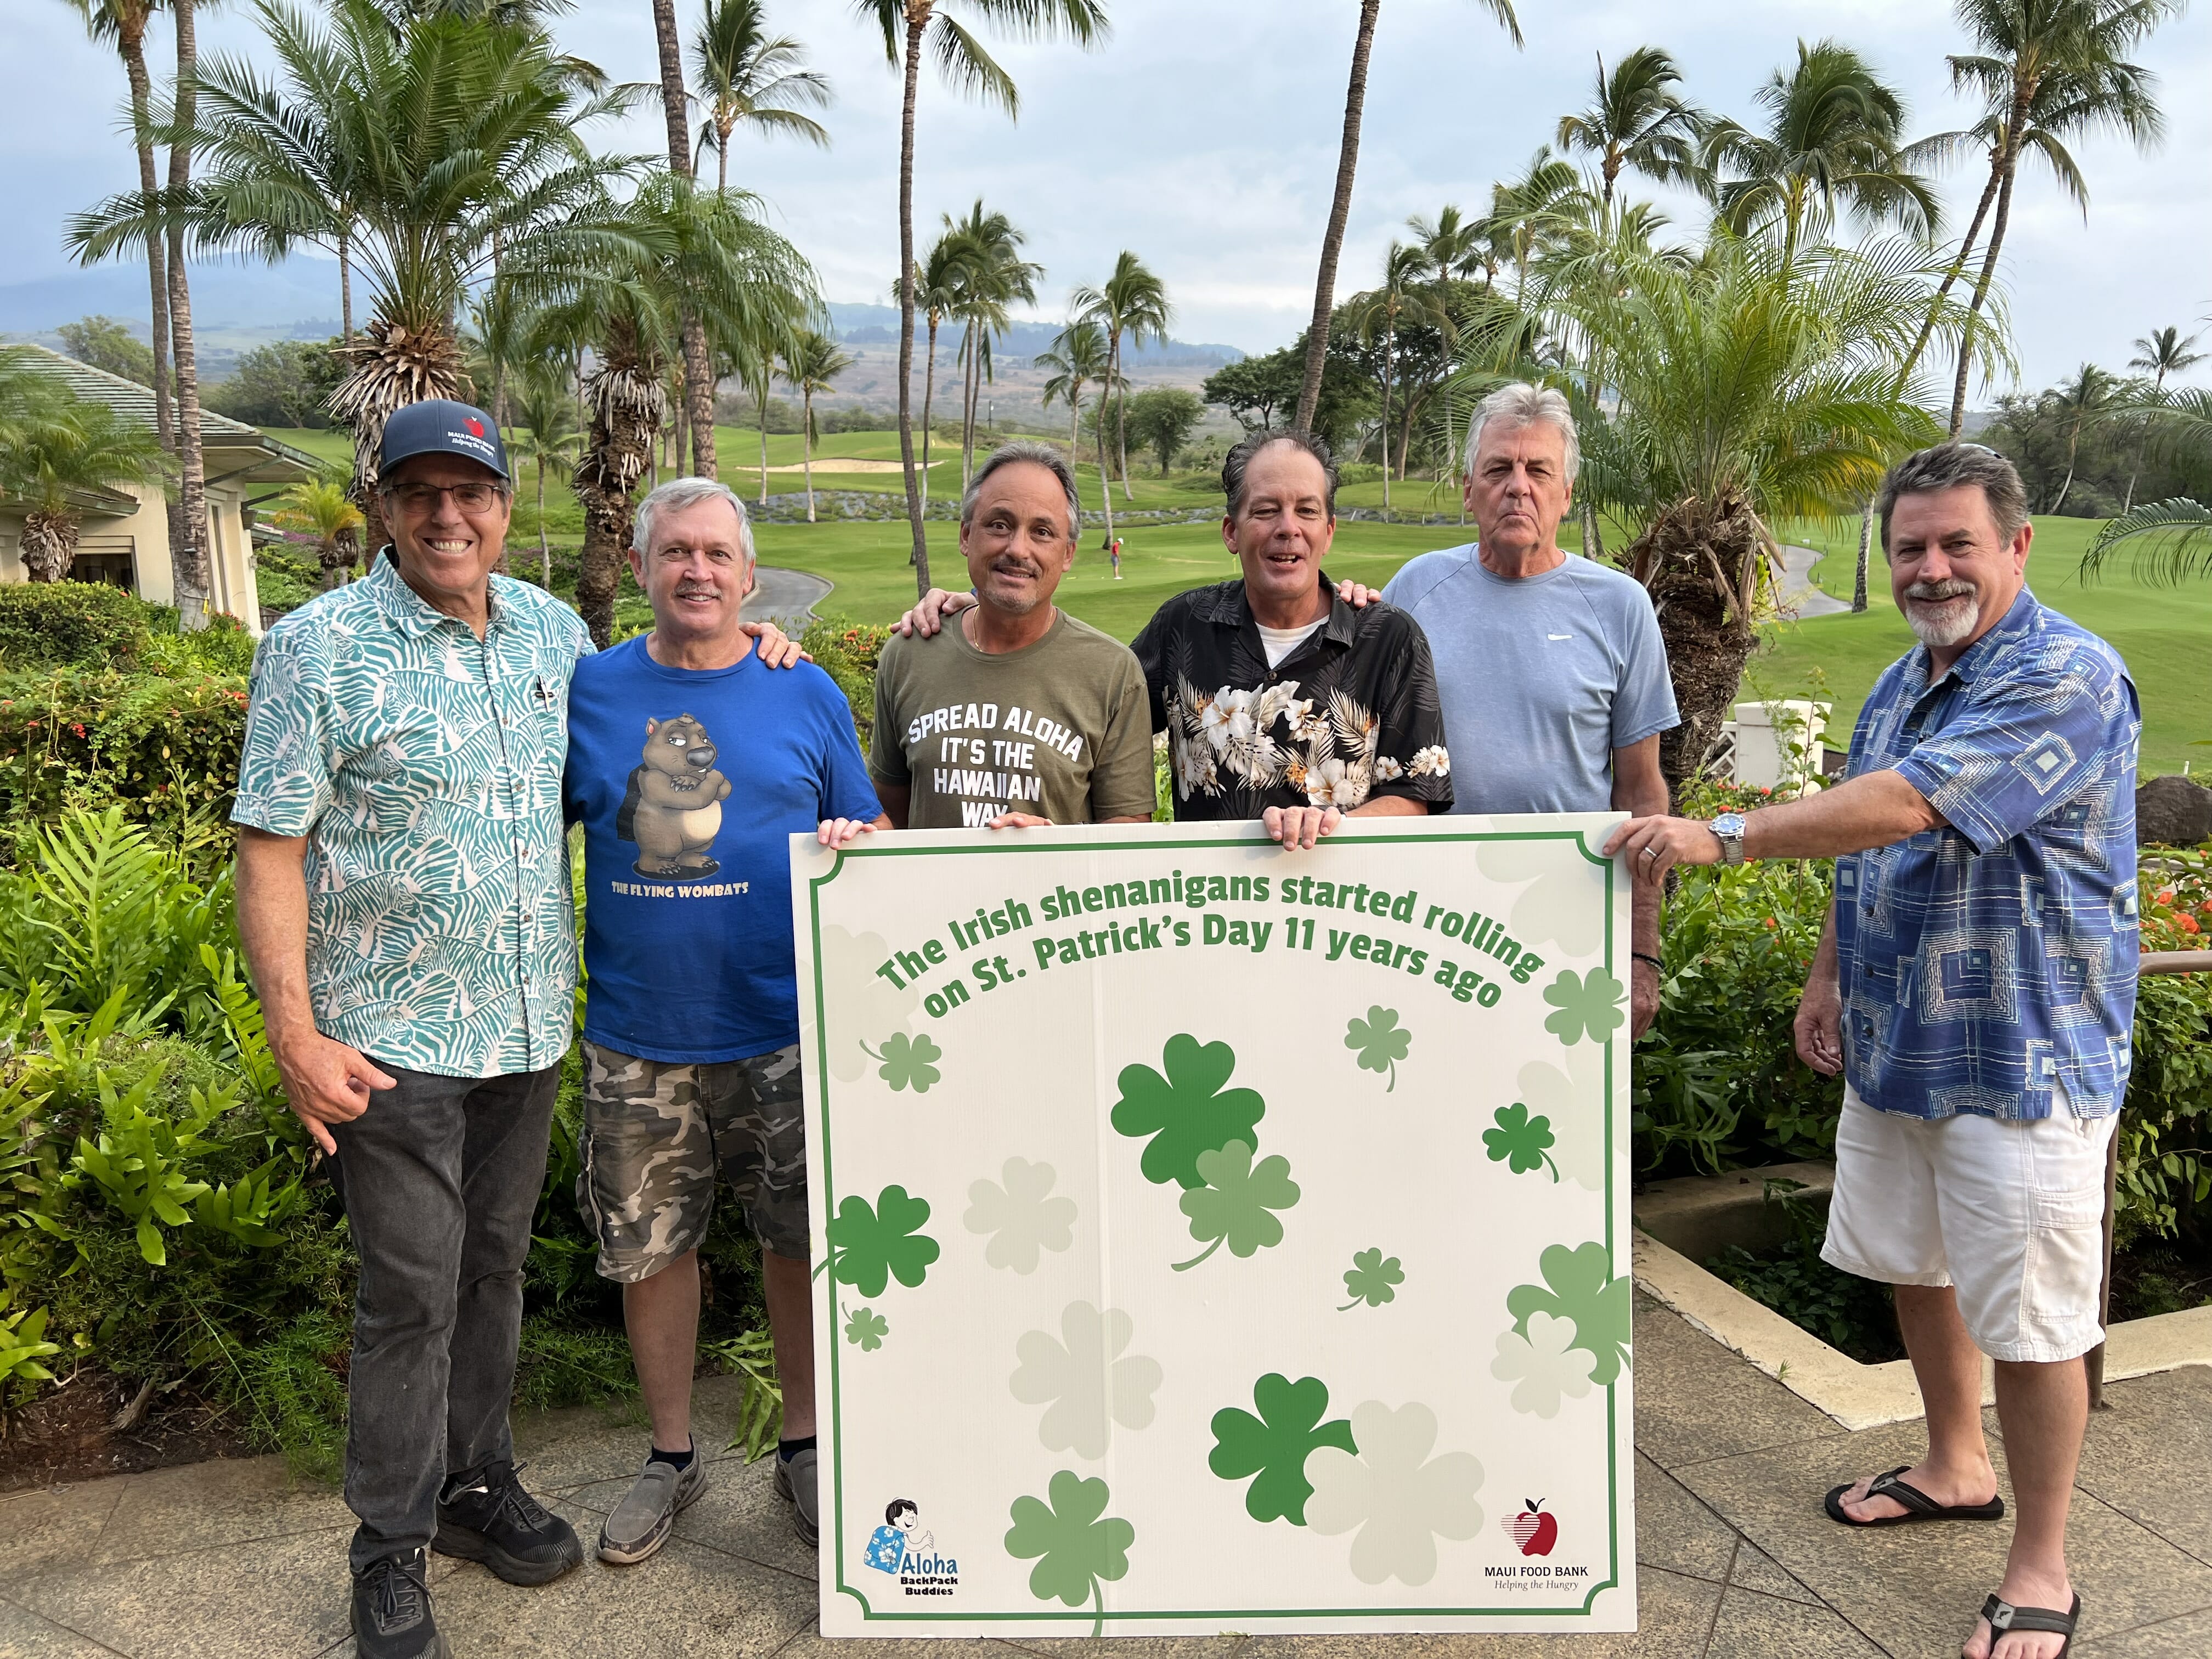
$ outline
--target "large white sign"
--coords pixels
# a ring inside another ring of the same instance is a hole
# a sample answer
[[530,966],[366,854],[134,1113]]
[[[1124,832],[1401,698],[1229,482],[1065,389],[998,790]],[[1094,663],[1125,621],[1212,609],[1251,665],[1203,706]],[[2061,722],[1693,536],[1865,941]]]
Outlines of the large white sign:
[[839,854],[793,837],[793,891],[808,1120],[822,1460],[821,1626],[827,1635],[1628,1631],[1634,1627],[1627,1152],[1628,882],[1595,852],[1613,816],[1352,821],[1314,852],[1285,854],[1251,824],[938,833],[866,838]]

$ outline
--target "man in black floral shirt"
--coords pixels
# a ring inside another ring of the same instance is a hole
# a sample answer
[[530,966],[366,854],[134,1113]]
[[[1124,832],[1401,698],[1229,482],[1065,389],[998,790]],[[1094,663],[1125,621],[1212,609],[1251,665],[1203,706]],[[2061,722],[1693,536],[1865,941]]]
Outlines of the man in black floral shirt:
[[1154,730],[1168,732],[1176,818],[1188,822],[1260,817],[1284,845],[1310,847],[1343,815],[1414,815],[1449,811],[1452,795],[1442,717],[1426,637],[1410,615],[1385,605],[1355,610],[1340,599],[1321,565],[1334,537],[1336,472],[1326,447],[1307,435],[1273,430],[1251,435],[1232,448],[1224,467],[1224,540],[1243,564],[1242,580],[1186,591],[1166,602],[1132,645],[1149,684]]
[[[1176,819],[1187,822],[1260,818],[1285,848],[1311,848],[1345,816],[1412,816],[1450,811],[1449,763],[1428,641],[1409,614],[1378,602],[1357,611],[1342,600],[1321,566],[1334,537],[1337,471],[1326,445],[1307,434],[1274,429],[1249,435],[1231,450],[1224,466],[1224,541],[1243,564],[1242,579],[1182,592],[1166,602],[1131,646],[1148,680],[1153,731],[1168,732]],[[927,635],[973,599],[933,589],[899,626]]]

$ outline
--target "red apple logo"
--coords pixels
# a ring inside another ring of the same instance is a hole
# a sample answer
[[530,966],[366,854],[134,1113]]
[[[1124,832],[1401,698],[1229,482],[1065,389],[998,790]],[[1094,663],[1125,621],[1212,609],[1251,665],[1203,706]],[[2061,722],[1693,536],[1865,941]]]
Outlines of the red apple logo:
[[471,416],[465,420],[465,427],[471,435],[480,438],[484,435],[485,430],[483,423]]
[[1559,1528],[1556,1516],[1540,1510],[1540,1500],[1528,1499],[1524,1510],[1507,1517],[1502,1524],[1522,1556],[1548,1556],[1557,1543]]

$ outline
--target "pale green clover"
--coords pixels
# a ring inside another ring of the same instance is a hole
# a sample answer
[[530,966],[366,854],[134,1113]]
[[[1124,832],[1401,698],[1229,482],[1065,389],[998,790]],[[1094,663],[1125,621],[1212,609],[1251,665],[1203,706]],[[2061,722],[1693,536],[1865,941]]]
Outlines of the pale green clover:
[[1528,1173],[1550,1165],[1555,1185],[1560,1179],[1559,1169],[1548,1153],[1555,1140],[1547,1117],[1531,1116],[1525,1103],[1516,1103],[1493,1114],[1496,1127],[1482,1133],[1490,1162],[1507,1162],[1512,1174]]
[[1386,1093],[1395,1090],[1395,1065],[1408,1056],[1411,1032],[1398,1024],[1397,1012],[1372,1005],[1364,1021],[1354,1018],[1349,1022],[1344,1046],[1358,1052],[1358,1066],[1390,1077]]
[[926,1032],[910,1038],[905,1033],[896,1033],[884,1040],[880,1053],[861,1043],[862,1051],[880,1063],[878,1073],[896,1091],[910,1086],[917,1095],[924,1094],[941,1079],[934,1062],[942,1057],[942,1050]]
[[1571,1346],[1589,1352],[1595,1359],[1589,1379],[1600,1387],[1612,1384],[1626,1362],[1632,1338],[1632,1279],[1609,1275],[1609,1258],[1603,1244],[1593,1241],[1574,1249],[1558,1244],[1543,1250],[1539,1265],[1547,1285],[1521,1285],[1508,1292],[1507,1307],[1515,1318],[1514,1332],[1529,1338],[1531,1316],[1541,1313],[1571,1321],[1576,1330]]
[[883,1188],[874,1206],[856,1194],[845,1198],[825,1230],[830,1253],[823,1266],[832,1270],[835,1281],[854,1285],[865,1296],[880,1296],[892,1276],[908,1288],[919,1286],[941,1251],[936,1241],[917,1231],[932,1213],[928,1202],[894,1183]]
[[1232,1048],[1222,1042],[1201,1045],[1188,1033],[1170,1036],[1164,1048],[1164,1076],[1145,1064],[1125,1066],[1117,1078],[1121,1097],[1111,1111],[1111,1124],[1119,1133],[1133,1138],[1152,1136],[1139,1160],[1143,1175],[1156,1185],[1175,1182],[1188,1190],[1206,1184],[1197,1168],[1198,1157],[1239,1139],[1249,1148],[1258,1145],[1255,1127],[1266,1110],[1261,1095],[1249,1088],[1225,1088],[1236,1062]]
[[1364,1584],[1376,1585],[1393,1577],[1410,1587],[1426,1584],[1437,1570],[1437,1537],[1462,1541],[1474,1537],[1482,1525],[1482,1511],[1475,1498],[1485,1478],[1480,1462],[1463,1451],[1431,1457],[1437,1435],[1437,1420],[1431,1407],[1413,1402],[1395,1410],[1370,1401],[1354,1408],[1350,1420],[1358,1455],[1334,1446],[1322,1446],[1309,1455],[1304,1474],[1314,1491],[1306,1505],[1307,1523],[1316,1533],[1330,1536],[1356,1530],[1349,1560],[1353,1573]]
[[1395,1299],[1395,1286],[1404,1282],[1405,1277],[1399,1257],[1384,1257],[1379,1247],[1355,1253],[1352,1268],[1343,1275],[1346,1288],[1354,1299],[1337,1310],[1345,1312],[1363,1304],[1377,1308]]
[[1140,1431],[1152,1423],[1156,1409],[1152,1396],[1163,1382],[1163,1367],[1152,1357],[1126,1353],[1133,1336],[1133,1322],[1126,1311],[1077,1301],[1062,1310],[1060,1339],[1044,1330],[1030,1330],[1018,1339],[1015,1351],[1019,1365],[1010,1379],[1011,1393],[1023,1404],[1048,1406],[1038,1425],[1039,1440],[1048,1451],[1072,1451],[1084,1458],[1097,1459],[1105,1455],[1114,1426]]
[[1225,1243],[1239,1258],[1249,1257],[1260,1249],[1279,1244],[1285,1231],[1274,1212],[1296,1205],[1302,1191],[1291,1178],[1288,1160],[1278,1154],[1252,1164],[1253,1148],[1242,1140],[1232,1140],[1218,1150],[1198,1154],[1196,1170],[1207,1184],[1183,1194],[1179,1205],[1190,1220],[1193,1238],[1214,1241],[1195,1258],[1173,1265],[1178,1272],[1199,1265]]
[[1589,1394],[1595,1362],[1592,1353],[1574,1345],[1577,1331],[1570,1321],[1537,1311],[1529,1315],[1526,1336],[1509,1329],[1498,1338],[1491,1374],[1498,1380],[1516,1382],[1510,1400],[1514,1410],[1550,1419],[1557,1416],[1564,1396],[1580,1400]]
[[1313,1491],[1303,1471],[1309,1455],[1321,1446],[1333,1446],[1349,1453],[1357,1449],[1348,1419],[1322,1420],[1329,1401],[1327,1386],[1310,1376],[1292,1382],[1277,1372],[1258,1378],[1252,1393],[1258,1416],[1233,1407],[1216,1413],[1210,1424],[1217,1443],[1207,1462],[1216,1476],[1233,1481],[1255,1476],[1244,1498],[1249,1515],[1264,1523],[1280,1518],[1304,1526],[1306,1504]]
[[865,1305],[848,1313],[844,1330],[847,1340],[860,1347],[862,1352],[872,1352],[881,1347],[884,1337],[888,1334],[888,1321]]
[[1620,1006],[1626,989],[1601,966],[1593,966],[1585,976],[1578,976],[1572,969],[1563,969],[1542,994],[1556,1011],[1546,1018],[1545,1026],[1570,1047],[1587,1036],[1595,1042],[1604,1043],[1626,1019]]
[[1026,1495],[1016,1498],[1010,1508],[1011,1528],[1005,1537],[1005,1548],[1016,1559],[1037,1559],[1029,1580],[1032,1594],[1040,1600],[1057,1599],[1073,1608],[1093,1598],[1098,1612],[1092,1635],[1103,1633],[1103,1581],[1118,1581],[1126,1575],[1135,1529],[1127,1520],[1103,1516],[1110,1494],[1104,1480],[1081,1478],[1071,1470],[1054,1473],[1048,1487],[1049,1503]]
[[1073,1198],[1051,1195],[1057,1175],[1051,1165],[1014,1158],[1006,1160],[1001,1171],[1003,1185],[985,1179],[974,1182],[969,1188],[970,1206],[963,1220],[969,1232],[989,1237],[984,1256],[988,1265],[1026,1275],[1036,1270],[1042,1249],[1063,1253],[1071,1248],[1078,1206]]

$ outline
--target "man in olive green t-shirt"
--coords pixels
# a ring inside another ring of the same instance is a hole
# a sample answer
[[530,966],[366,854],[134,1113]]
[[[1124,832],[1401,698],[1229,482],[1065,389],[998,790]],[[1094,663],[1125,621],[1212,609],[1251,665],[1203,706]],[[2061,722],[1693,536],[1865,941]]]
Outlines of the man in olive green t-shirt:
[[978,603],[932,637],[892,637],[879,657],[870,771],[890,821],[895,829],[1016,828],[1045,824],[1149,821],[1154,804],[1154,765],[1146,684],[1134,656],[1119,641],[1056,609],[1050,601],[1077,554],[1079,503],[1072,472],[1056,452],[1043,445],[1014,441],[995,451],[976,472],[963,500],[960,541]]

